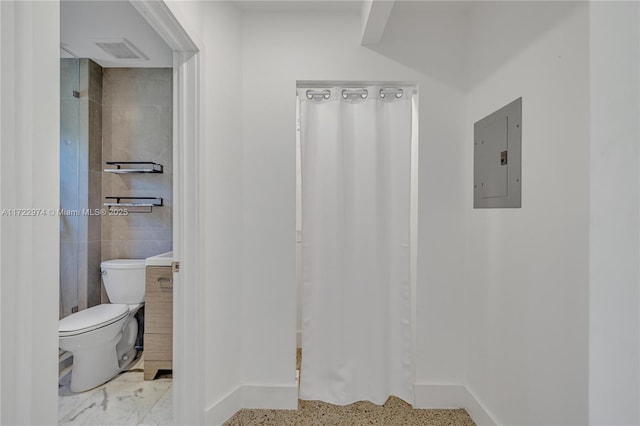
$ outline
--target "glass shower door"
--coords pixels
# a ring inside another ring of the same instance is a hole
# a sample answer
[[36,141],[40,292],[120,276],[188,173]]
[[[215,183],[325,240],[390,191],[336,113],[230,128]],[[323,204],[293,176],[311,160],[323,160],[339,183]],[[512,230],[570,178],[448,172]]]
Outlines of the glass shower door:
[[[80,61],[61,47],[60,56],[60,186],[60,209],[67,212],[79,211],[79,195],[80,119],[80,101],[79,97],[80,75]],[[78,310],[79,300],[79,282],[80,216],[71,214],[59,214],[60,232],[60,308],[59,317],[63,318]]]

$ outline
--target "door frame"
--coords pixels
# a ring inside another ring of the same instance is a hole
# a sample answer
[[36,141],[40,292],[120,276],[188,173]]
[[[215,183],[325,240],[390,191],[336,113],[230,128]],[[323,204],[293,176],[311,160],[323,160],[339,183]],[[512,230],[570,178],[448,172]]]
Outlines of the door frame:
[[199,88],[200,66],[200,49],[178,21],[164,1],[148,0],[131,0],[129,1],[173,51],[173,246],[174,260],[179,262],[179,273],[174,273],[173,316],[173,424],[202,424],[204,420],[204,384],[200,378],[204,367],[202,354],[203,342],[199,318],[202,311],[199,283],[199,254],[198,250],[199,206],[199,167],[200,105]]

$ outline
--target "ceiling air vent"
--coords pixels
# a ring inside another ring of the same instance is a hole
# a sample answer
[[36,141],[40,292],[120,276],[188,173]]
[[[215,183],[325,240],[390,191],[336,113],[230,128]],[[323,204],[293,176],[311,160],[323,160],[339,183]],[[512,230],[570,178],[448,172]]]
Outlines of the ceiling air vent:
[[108,54],[117,59],[140,60],[148,60],[148,57],[142,53],[139,49],[126,39],[122,38],[123,39],[96,40],[95,43]]

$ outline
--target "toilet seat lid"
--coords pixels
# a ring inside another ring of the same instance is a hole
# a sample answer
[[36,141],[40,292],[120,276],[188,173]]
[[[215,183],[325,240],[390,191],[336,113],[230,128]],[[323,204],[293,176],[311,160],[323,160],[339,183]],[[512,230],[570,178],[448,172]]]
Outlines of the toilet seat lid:
[[128,315],[129,309],[128,305],[124,304],[102,304],[81,311],[68,316],[59,321],[59,337],[76,335],[90,331],[106,326],[115,322]]

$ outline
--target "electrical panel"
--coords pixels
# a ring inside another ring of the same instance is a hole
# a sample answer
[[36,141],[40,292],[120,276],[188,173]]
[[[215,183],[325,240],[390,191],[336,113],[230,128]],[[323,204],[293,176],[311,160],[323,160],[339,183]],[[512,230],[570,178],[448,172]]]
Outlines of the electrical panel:
[[478,121],[474,125],[474,208],[521,208],[521,149],[522,127],[522,97]]

